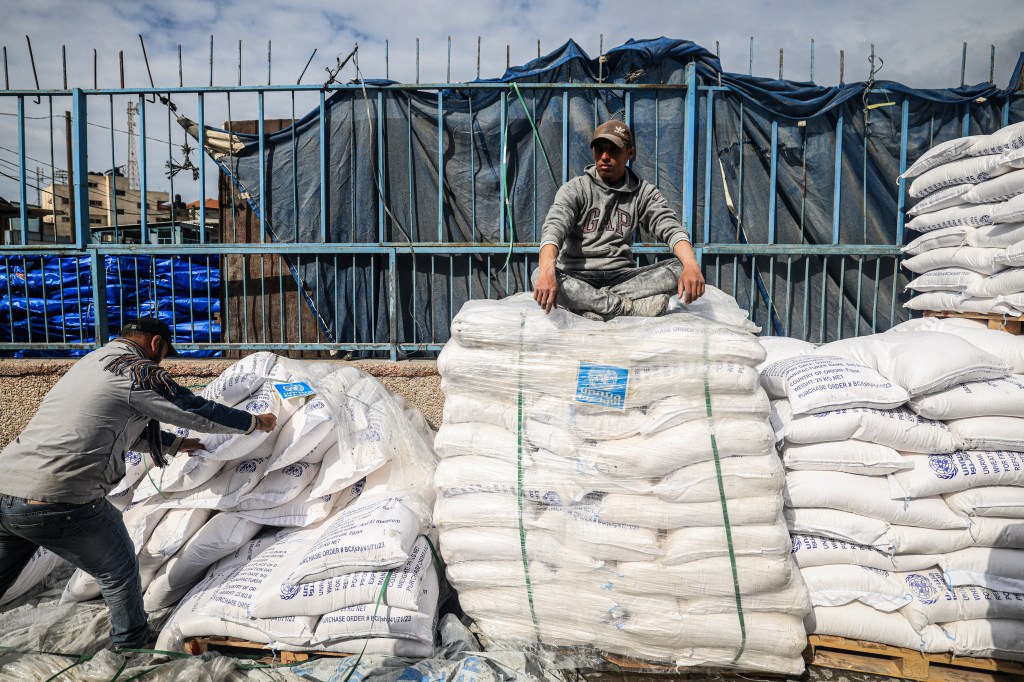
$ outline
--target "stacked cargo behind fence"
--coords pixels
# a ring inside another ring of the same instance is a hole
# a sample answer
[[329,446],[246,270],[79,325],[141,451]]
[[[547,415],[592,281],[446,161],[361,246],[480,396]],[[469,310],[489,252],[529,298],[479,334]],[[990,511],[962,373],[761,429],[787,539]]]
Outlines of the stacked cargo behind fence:
[[[7,312],[7,319],[0,322],[0,343],[25,344],[33,343],[78,344],[79,348],[60,350],[23,349],[9,352],[15,357],[79,357],[91,350],[86,345],[95,343],[97,291],[92,287],[91,256],[62,257],[25,255],[21,256],[0,256],[0,310]],[[107,256],[103,259],[106,280],[105,295],[108,330],[115,336],[125,321],[141,317],[158,317],[172,329],[175,344],[200,344],[215,343],[221,341],[221,283],[219,257],[215,255],[167,256]],[[182,349],[178,350],[181,356],[206,357],[219,355],[216,351]]]

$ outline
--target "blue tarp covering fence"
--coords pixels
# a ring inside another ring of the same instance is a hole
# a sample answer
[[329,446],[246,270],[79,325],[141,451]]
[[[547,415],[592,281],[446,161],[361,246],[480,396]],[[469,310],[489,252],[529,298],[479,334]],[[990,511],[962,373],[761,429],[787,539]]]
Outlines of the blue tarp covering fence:
[[[326,129],[326,177],[320,177],[320,110],[314,110],[289,128],[265,137],[262,165],[256,136],[240,135],[246,148],[220,161],[222,168],[248,195],[254,211],[265,208],[265,226],[275,242],[312,244],[325,241],[363,244],[412,243],[414,252],[397,255],[397,339],[446,341],[448,319],[473,292],[501,296],[528,288],[529,257],[497,258],[461,247],[538,242],[543,217],[559,185],[591,162],[588,141],[594,123],[617,115],[633,125],[638,149],[634,169],[658,186],[681,214],[691,191],[694,242],[698,245],[825,245],[837,256],[704,256],[704,265],[742,302],[753,301],[754,315],[772,331],[821,341],[886,327],[907,318],[898,301],[904,283],[893,251],[869,259],[841,257],[865,246],[897,246],[905,241],[899,216],[901,154],[909,164],[932,145],[965,134],[987,133],[1024,118],[1024,101],[1018,96],[1021,62],[1006,90],[990,84],[922,91],[885,81],[824,86],[721,72],[715,55],[692,42],[662,38],[629,42],[608,52],[602,65],[573,42],[493,80],[429,92],[375,80],[331,94],[322,113]],[[295,268],[330,339],[359,343],[388,342],[388,299],[360,293],[385,286],[386,258],[339,273],[309,264]],[[444,257],[415,253],[415,244],[451,245]],[[688,66],[693,64],[695,91],[687,101]],[[260,197],[260,171],[265,173],[265,196]],[[487,87],[511,82],[519,88]],[[322,212],[321,181],[327,189]]]

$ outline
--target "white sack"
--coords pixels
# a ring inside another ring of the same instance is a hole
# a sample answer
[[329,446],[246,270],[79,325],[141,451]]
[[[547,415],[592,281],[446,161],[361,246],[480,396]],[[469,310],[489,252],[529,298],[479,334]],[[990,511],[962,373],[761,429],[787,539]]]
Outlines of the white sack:
[[265,525],[288,527],[306,527],[320,522],[327,518],[332,511],[343,509],[360,496],[365,484],[363,479],[339,492],[321,496],[311,496],[312,484],[302,491],[293,499],[279,506],[266,509],[246,510],[235,512],[240,516]]
[[813,612],[803,620],[808,633],[843,637],[849,639],[875,642],[930,653],[942,653],[948,650],[950,642],[937,626],[929,626],[919,633],[899,611],[886,614],[858,602],[838,607],[815,607]]
[[979,586],[1007,592],[1024,593],[1024,550],[1013,549],[972,547],[944,555],[940,559],[938,564],[944,573],[943,578],[946,583],[953,586]]
[[992,212],[995,204],[961,204],[919,215],[908,222],[906,228],[915,231],[924,232],[958,226],[978,227],[993,224]]
[[1009,172],[1010,168],[1003,165],[1000,153],[973,157],[942,164],[927,171],[917,177],[910,185],[908,193],[911,198],[919,198],[943,188],[956,185],[967,184],[976,184]]
[[906,302],[903,307],[909,310],[924,311],[948,311],[960,313],[973,313],[986,315],[993,314],[1007,314],[1013,312],[1013,306],[1003,301],[999,297],[979,298],[970,298],[961,292],[931,291],[915,296]]
[[338,441],[335,432],[337,425],[331,409],[323,398],[315,396],[299,408],[282,427],[275,444],[268,471],[273,471],[298,461],[319,462],[330,447]]
[[16,579],[0,597],[0,606],[11,602],[25,594],[40,583],[65,561],[45,548],[40,547],[31,557]]
[[948,494],[943,497],[953,511],[974,517],[1001,518],[1020,520],[1024,525],[1024,497],[1019,489],[1015,487],[981,487]]
[[929,170],[967,156],[970,148],[986,137],[982,135],[975,135],[956,138],[933,146],[922,154],[900,177],[901,179],[916,177]]
[[1017,195],[995,206],[992,211],[993,222],[998,223],[1011,223],[1024,221],[1024,195]]
[[319,471],[319,463],[301,460],[266,473],[256,486],[242,497],[236,505],[236,510],[267,509],[280,507],[300,495],[312,482]]
[[[1008,125],[988,135],[982,136],[965,149],[963,153],[973,156],[1000,154],[1024,147],[1024,121]],[[976,139],[980,136],[971,136]]]
[[528,561],[540,561],[554,568],[576,568],[588,570],[600,566],[602,562],[590,556],[580,544],[573,546],[573,538],[562,538],[552,533],[533,529],[522,535],[514,528],[469,527],[442,528],[439,541],[439,550],[448,566],[462,562],[505,561],[522,561],[524,547]]
[[915,629],[919,630],[931,624],[990,618],[995,619],[1008,618],[1018,620],[1024,619],[1024,594],[998,591],[976,586],[951,587],[946,584],[941,569],[896,574],[895,578],[904,584],[907,592],[912,598],[901,611]]
[[680,468],[664,478],[653,487],[654,494],[661,500],[683,503],[712,502],[720,498],[718,480],[720,472],[722,486],[726,499],[730,501],[775,494],[781,491],[784,483],[785,473],[775,452],[759,456],[722,458],[717,468],[714,460]]
[[181,546],[180,550],[161,567],[145,591],[144,600],[145,609],[150,612],[173,605],[201,579],[208,568],[215,562],[237,550],[251,540],[263,525],[229,513],[221,513],[213,516]]
[[885,521],[892,524],[938,529],[964,529],[970,526],[968,519],[952,511],[940,497],[905,500],[890,500],[888,482],[880,477],[860,476],[839,472],[796,471],[788,473],[786,479],[785,498],[787,506],[795,508],[818,508],[840,510]]
[[977,229],[965,235],[965,242],[968,246],[991,248],[1005,248],[1024,240],[1024,223],[1001,223]]
[[263,385],[279,358],[275,354],[267,351],[260,351],[240,359],[225,370],[199,393],[203,398],[227,405],[234,406],[246,400]]
[[839,564],[802,568],[800,572],[808,591],[812,605],[816,607],[833,607],[858,602],[883,612],[888,613],[904,607],[912,600],[900,581],[887,570],[860,566]]
[[[998,267],[1020,267],[1024,266],[1024,241],[1022,241],[1007,247],[999,253],[993,258],[993,262]],[[1024,195],[1018,198],[1021,199],[1022,207],[1022,214],[1021,219],[1024,219]]]
[[1002,451],[958,451],[951,454],[925,455],[905,455],[914,467],[908,471],[901,471],[891,476],[891,497],[895,500],[924,497],[956,492],[984,486],[1024,486],[1024,457],[1021,453]]
[[787,443],[810,444],[838,441],[861,440],[887,446],[902,452],[943,453],[953,452],[956,448],[956,441],[949,429],[944,423],[922,418],[905,409],[885,410],[874,410],[866,408],[855,408],[812,415],[792,417],[787,401],[773,402],[773,421],[783,433]]
[[973,287],[977,287],[986,280],[986,276],[965,268],[942,268],[929,271],[913,279],[907,284],[906,289],[918,292],[967,292]]
[[1011,268],[986,278],[981,279],[969,285],[964,291],[964,295],[976,297],[988,297],[1008,295],[1024,292],[1024,268]]
[[1024,451],[1024,417],[983,416],[949,420],[950,430],[956,439],[960,448],[970,450],[1009,450],[1019,452]]
[[792,539],[792,555],[801,569],[811,567],[845,564],[887,570],[920,570],[935,566],[939,561],[941,554],[906,554],[896,555],[868,546],[827,537],[799,534],[793,534]]
[[840,340],[822,346],[816,352],[822,355],[835,354],[855,360],[875,369],[883,376],[907,390],[911,397],[941,390],[960,383],[1005,377],[1012,370],[1005,361],[980,349],[956,335],[922,331],[894,334],[886,333]]
[[1000,271],[1008,265],[999,258],[1005,253],[1002,248],[990,248],[967,246],[937,248],[921,253],[903,261],[902,265],[912,272],[920,274],[942,268],[958,267],[965,268],[986,275],[990,275]]
[[[395,640],[423,645],[426,653],[421,655],[428,657],[432,649],[437,618],[436,609],[424,612],[409,611],[388,605],[363,604],[345,608],[323,615],[318,622],[313,634],[312,647],[319,649],[318,645],[370,638],[378,641]],[[354,648],[356,655],[362,651],[362,647]]]
[[949,420],[985,416],[1024,417],[1024,375],[1012,375],[1005,378],[986,381],[965,383],[937,393],[916,397],[910,401],[910,407],[918,414],[930,419]]
[[1006,201],[1024,192],[1024,172],[1016,170],[1004,175],[975,185],[962,195],[962,199],[971,203],[978,204],[994,203]]
[[248,610],[249,615],[258,618],[270,618],[290,616],[318,616],[351,606],[378,603],[406,610],[431,612],[436,609],[439,592],[437,570],[429,543],[425,537],[421,537],[410,550],[407,561],[392,570],[358,571],[300,584],[282,578],[295,563],[285,558],[256,590]]
[[952,207],[969,203],[965,196],[975,185],[967,183],[944,188],[928,195],[923,198],[907,211],[907,215],[914,216],[926,214]]
[[1024,374],[1024,336],[1015,336],[1002,331],[989,329],[983,322],[955,318],[949,319],[926,317],[902,323],[894,327],[887,332],[926,331],[940,331],[958,336],[984,351],[1001,359],[1012,367],[1012,372],[1016,374]]
[[396,568],[406,563],[421,526],[421,519],[397,497],[389,497],[381,500],[361,502],[338,513],[322,527],[318,536],[298,560],[291,572],[285,578],[285,582],[294,585],[359,571]]
[[836,471],[864,475],[883,475],[912,468],[912,463],[894,449],[883,445],[855,440],[840,441],[801,445],[797,444],[786,445],[783,451],[783,463],[788,471]]
[[206,509],[171,509],[163,517],[139,552],[138,556],[139,570],[142,589],[146,590],[156,573],[209,519],[210,511]]
[[[727,555],[729,547],[724,526],[717,527],[694,527],[677,529],[669,532],[663,542],[664,555],[659,559],[663,565],[668,566],[687,563],[706,558]],[[739,526],[731,528],[732,549],[735,556],[784,556],[790,549],[790,535],[782,519],[771,525],[761,525]]]
[[841,357],[824,355],[819,351],[814,354],[782,360],[766,367],[761,370],[761,384],[771,398],[788,398],[793,414],[810,414],[851,407],[864,407],[887,409],[902,405],[909,397],[906,391],[864,364]]
[[815,349],[815,345],[802,340],[788,337],[762,336],[758,340],[767,353],[765,360],[756,367],[759,373],[766,367],[776,362],[803,355],[807,355]]
[[985,619],[964,621],[942,624],[942,630],[953,642],[952,653],[957,656],[964,656],[1006,659],[1019,661],[1024,660],[1024,622],[1018,620],[1000,619]]

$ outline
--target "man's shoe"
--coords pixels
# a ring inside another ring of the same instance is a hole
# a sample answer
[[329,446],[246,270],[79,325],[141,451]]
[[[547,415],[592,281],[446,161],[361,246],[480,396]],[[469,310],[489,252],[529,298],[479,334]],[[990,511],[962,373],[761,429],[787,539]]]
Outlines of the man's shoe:
[[670,294],[657,294],[655,295],[631,301],[627,300],[624,310],[625,315],[644,317],[657,317],[664,313],[668,306],[670,298]]
[[595,312],[589,311],[582,311],[577,314],[589,320],[602,322],[606,320],[599,314]]

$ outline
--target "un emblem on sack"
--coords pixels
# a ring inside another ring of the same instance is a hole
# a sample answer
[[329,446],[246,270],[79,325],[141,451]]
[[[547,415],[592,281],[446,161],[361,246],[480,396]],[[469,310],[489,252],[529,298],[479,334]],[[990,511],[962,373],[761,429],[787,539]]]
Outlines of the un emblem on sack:
[[792,540],[792,548],[791,553],[795,553],[799,551],[801,547],[801,543],[800,539],[794,537]]
[[130,450],[126,452],[125,459],[126,463],[132,466],[135,466],[141,463],[142,459],[141,454],[135,451]]
[[951,455],[943,454],[939,455],[929,455],[928,462],[930,467],[938,478],[946,480],[951,479],[957,475],[958,471]]
[[911,593],[923,604],[932,604],[936,602],[937,598],[937,591],[929,579],[925,576],[914,573],[906,576],[905,580]]
[[257,471],[257,464],[259,460],[247,460],[240,463],[236,466],[236,472],[241,473],[251,473]]
[[269,401],[262,399],[254,400],[248,403],[245,410],[253,414],[262,414],[268,412],[271,408]]
[[280,590],[280,597],[284,600],[289,600],[297,596],[300,591],[300,587],[298,585],[294,585],[283,583]]
[[287,466],[282,469],[282,474],[293,477],[301,477],[304,471],[304,467],[297,464],[292,464]]

